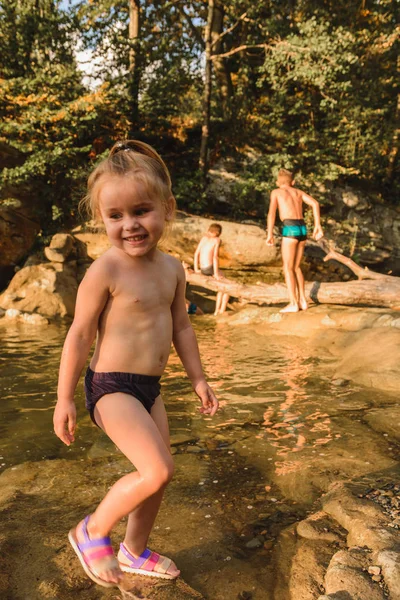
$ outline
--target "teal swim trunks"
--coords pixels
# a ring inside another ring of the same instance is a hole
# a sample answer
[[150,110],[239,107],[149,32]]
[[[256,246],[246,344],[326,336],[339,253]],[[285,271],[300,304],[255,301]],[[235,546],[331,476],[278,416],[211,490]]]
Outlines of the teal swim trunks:
[[307,228],[303,219],[283,219],[282,236],[284,237],[293,238],[299,241],[303,241],[307,239]]

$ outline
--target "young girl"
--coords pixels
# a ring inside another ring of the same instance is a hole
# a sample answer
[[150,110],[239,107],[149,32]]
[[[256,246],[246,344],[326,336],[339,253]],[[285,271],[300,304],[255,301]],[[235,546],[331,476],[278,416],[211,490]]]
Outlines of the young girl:
[[[169,448],[169,432],[166,413],[160,392],[159,380],[166,366],[172,341],[202,405],[199,412],[213,416],[218,408],[218,402],[203,373],[197,343],[185,306],[185,274],[180,262],[156,248],[167,223],[173,219],[175,204],[168,170],[159,155],[149,145],[136,141],[115,143],[108,158],[98,165],[88,180],[88,193],[84,203],[94,217],[101,217],[112,247],[90,266],[79,288],[74,320],[66,338],[61,359],[57,402],[54,415],[54,429],[57,436],[68,446],[74,441],[76,422],[74,392],[94,339],[97,333],[96,347],[85,377],[86,406],[94,423],[102,429],[127,457],[137,469],[117,481],[94,511],[69,532],[69,540],[88,576],[98,584],[107,587],[117,586],[122,577],[122,571],[171,579],[176,578],[180,572],[171,560],[147,549],[147,541],[160,506],[164,490],[173,476],[173,463]],[[108,535],[115,525],[127,514],[128,520],[125,537],[116,559]]]

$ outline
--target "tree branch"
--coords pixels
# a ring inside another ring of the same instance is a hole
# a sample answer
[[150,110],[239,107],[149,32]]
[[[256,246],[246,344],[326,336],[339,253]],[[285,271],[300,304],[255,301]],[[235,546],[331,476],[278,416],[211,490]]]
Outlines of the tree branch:
[[393,278],[392,276],[371,271],[366,267],[364,268],[360,266],[351,259],[343,255],[334,249],[334,242],[323,238],[317,244],[326,254],[323,260],[325,262],[329,260],[334,260],[345,265],[356,275],[359,280],[387,280],[394,279],[399,280],[399,277]]
[[217,37],[212,44],[212,46],[213,46],[219,42],[224,36],[233,31],[246,16],[247,15],[247,11],[241,15],[238,20],[234,25],[223,32]]
[[189,27],[197,41],[201,46],[204,50],[205,48],[205,43],[202,36],[199,31],[193,23],[191,18],[190,17],[185,11],[183,6],[178,2],[178,8],[185,18],[189,26]]
[[266,44],[256,44],[254,45],[243,45],[233,49],[227,52],[218,54],[215,54],[211,56],[211,60],[214,60],[218,58],[222,58],[227,57],[242,51],[245,50],[256,48],[262,48],[267,49],[269,46]]

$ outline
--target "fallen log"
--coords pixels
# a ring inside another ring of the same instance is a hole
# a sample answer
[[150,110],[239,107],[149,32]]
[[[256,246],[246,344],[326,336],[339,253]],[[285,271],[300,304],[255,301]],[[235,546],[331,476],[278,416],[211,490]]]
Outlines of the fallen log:
[[[336,251],[330,243],[325,240],[318,243],[327,254],[324,260],[335,260],[344,264],[355,273],[358,278],[356,281],[327,283],[323,282],[306,282],[305,289],[307,298],[318,304],[334,304],[351,306],[358,305],[400,309],[400,278],[374,272],[362,268],[349,258]],[[271,305],[288,303],[289,299],[286,286],[282,283],[266,284],[261,282],[251,285],[242,284],[231,279],[224,278],[218,280],[214,278],[194,273],[191,269],[186,269],[187,282],[217,292],[225,292],[235,298],[242,299],[250,303],[261,305]]]
[[[328,283],[320,282],[307,282],[305,287],[307,298],[318,304],[360,305],[400,309],[400,278],[393,277],[389,282],[387,278],[378,279],[350,281],[345,283],[339,282]],[[186,274],[188,283],[217,292],[225,292],[235,298],[243,299],[250,303],[261,305],[271,305],[288,303],[289,299],[286,286],[280,283],[272,284],[259,283],[254,285],[246,285],[227,278],[220,280],[195,273],[187,269]]]

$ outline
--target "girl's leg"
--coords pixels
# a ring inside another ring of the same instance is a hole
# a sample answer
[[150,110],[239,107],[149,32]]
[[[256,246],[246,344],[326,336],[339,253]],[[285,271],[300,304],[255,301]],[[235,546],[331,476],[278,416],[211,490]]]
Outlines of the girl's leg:
[[[148,539],[160,506],[162,500],[164,488],[157,493],[150,497],[129,514],[124,543],[133,555],[138,556],[144,551],[147,546]],[[169,429],[167,417],[164,404],[160,395],[156,400],[151,411],[151,416],[155,423],[159,431],[167,449],[170,453],[169,434]]]
[[304,252],[306,242],[302,241],[298,243],[294,266],[295,274],[297,282],[298,294],[298,299],[299,305],[302,310],[306,310],[308,306],[307,301],[305,295],[305,286],[304,277],[300,266],[301,262]]
[[[146,500],[133,511],[129,515],[124,541],[124,545],[131,555],[137,558],[146,549],[149,537],[159,510],[163,497],[164,488]],[[169,428],[167,416],[164,404],[161,395],[156,400],[151,411],[151,416],[159,430],[169,453],[170,451],[170,445]],[[180,571],[176,567],[173,562],[168,569],[168,573],[173,576],[178,575]],[[120,553],[118,558],[126,563],[126,558]]]
[[299,242],[294,238],[283,237],[282,240],[281,249],[285,280],[288,290],[289,300],[289,304],[279,312],[296,312],[299,310],[297,298],[297,281],[294,269],[296,255]]
[[[95,420],[110,438],[136,467],[137,471],[126,475],[115,483],[90,517],[87,528],[90,539],[101,538],[108,535],[115,524],[150,497],[161,492],[172,478],[173,464],[171,455],[154,421],[139,401],[127,394],[116,393],[103,396],[98,402],[95,409]],[[110,569],[105,564],[104,558],[96,571],[101,580],[116,582],[121,578],[120,570],[110,560]],[[79,543],[84,542],[82,528],[78,525],[76,533]]]

